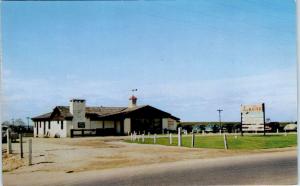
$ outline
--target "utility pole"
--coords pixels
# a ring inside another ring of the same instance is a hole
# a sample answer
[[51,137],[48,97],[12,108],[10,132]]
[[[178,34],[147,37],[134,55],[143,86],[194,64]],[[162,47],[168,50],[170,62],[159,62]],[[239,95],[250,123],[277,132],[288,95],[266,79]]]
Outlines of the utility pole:
[[29,121],[30,117],[26,117],[27,119],[27,125],[28,123],[27,131],[29,131]]
[[221,118],[221,112],[224,110],[221,109],[216,110],[219,112],[219,122],[220,130],[222,131]]

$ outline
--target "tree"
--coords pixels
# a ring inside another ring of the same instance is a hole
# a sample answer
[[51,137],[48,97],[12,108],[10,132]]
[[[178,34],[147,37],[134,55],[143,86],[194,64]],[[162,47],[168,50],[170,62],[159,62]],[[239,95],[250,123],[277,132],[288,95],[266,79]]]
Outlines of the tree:
[[26,126],[26,123],[21,119],[19,118],[15,120],[14,125],[17,126]]
[[2,126],[5,125],[10,126],[12,124],[8,121],[4,121],[3,123],[2,121]]

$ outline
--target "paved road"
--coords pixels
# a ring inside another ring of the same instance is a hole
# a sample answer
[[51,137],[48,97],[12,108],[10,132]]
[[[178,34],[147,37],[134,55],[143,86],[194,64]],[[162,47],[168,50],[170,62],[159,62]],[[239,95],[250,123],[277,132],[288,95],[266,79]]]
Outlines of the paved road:
[[127,169],[119,169],[114,171],[97,174],[93,176],[86,176],[88,178],[75,181],[78,183],[71,185],[102,185],[111,186],[120,185],[124,186],[129,185],[141,186],[146,185],[224,185],[242,185],[246,184],[265,185],[277,184],[278,185],[297,184],[297,157],[295,152],[282,152],[280,153],[271,153],[242,156],[226,158],[222,158],[203,160],[197,160],[164,164],[139,167],[134,167]]

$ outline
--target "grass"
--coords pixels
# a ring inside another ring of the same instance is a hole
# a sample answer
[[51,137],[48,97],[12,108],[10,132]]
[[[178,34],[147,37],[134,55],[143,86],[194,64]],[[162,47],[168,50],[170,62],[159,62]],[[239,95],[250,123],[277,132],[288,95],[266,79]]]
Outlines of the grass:
[[[267,136],[260,135],[256,135],[238,136],[235,139],[234,135],[227,135],[227,139],[228,149],[242,149],[249,150],[262,149],[279,148],[292,147],[297,145],[297,134],[288,134],[287,136],[281,135],[265,135]],[[195,140],[195,148],[205,148],[224,149],[224,145],[223,136],[219,135],[208,136],[196,135]],[[156,140],[156,144],[164,145],[173,146],[177,146],[177,137],[173,137],[172,140],[173,141],[172,145],[169,144],[169,137],[165,136],[159,136]],[[126,142],[132,143],[149,144],[153,144],[153,135],[149,138],[145,135],[145,142],[143,143],[140,136],[139,142],[138,140],[131,142],[130,140],[126,140]],[[187,147],[191,147],[191,136],[186,136],[182,135],[182,146]]]

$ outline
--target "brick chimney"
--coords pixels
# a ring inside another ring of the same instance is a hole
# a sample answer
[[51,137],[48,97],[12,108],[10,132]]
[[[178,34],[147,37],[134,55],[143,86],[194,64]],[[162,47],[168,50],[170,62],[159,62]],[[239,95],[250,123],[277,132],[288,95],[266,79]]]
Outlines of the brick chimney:
[[129,108],[132,108],[137,106],[137,96],[136,98],[133,94],[129,99],[130,100],[129,104]]

